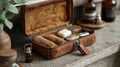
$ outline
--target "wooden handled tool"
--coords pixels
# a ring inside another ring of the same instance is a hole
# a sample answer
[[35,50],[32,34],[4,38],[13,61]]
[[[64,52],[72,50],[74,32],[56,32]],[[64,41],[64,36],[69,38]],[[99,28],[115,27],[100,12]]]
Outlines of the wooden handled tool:
[[73,42],[73,45],[77,47],[81,54],[82,55],[86,55],[90,53],[90,52],[86,47],[81,44],[79,44],[81,43],[77,40]]

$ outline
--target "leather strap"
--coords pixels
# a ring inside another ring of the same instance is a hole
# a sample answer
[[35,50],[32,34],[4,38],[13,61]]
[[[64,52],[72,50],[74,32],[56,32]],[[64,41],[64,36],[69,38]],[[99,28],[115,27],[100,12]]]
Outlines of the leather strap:
[[77,48],[81,54],[82,55],[86,55],[90,53],[90,52],[86,47],[81,44],[79,44],[81,43],[77,40],[73,42],[73,46],[74,44],[76,48],[77,46]]

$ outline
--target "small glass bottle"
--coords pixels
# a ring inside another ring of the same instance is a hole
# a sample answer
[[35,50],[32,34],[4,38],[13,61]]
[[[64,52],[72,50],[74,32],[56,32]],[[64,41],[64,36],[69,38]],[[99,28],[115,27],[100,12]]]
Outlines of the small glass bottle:
[[32,44],[31,43],[27,43],[27,45],[26,43],[24,47],[25,53],[25,62],[27,63],[31,63],[33,61],[32,52]]
[[22,66],[18,64],[14,61],[6,61],[4,62],[0,62],[0,67],[22,67]]
[[103,20],[107,22],[111,22],[115,20],[116,16],[116,4],[117,4],[116,0],[103,0],[102,5],[102,14],[101,12],[102,20]]
[[88,1],[85,6],[85,9],[84,18],[86,22],[91,23],[96,17],[96,6],[92,0],[88,0]]
[[5,50],[1,50],[0,53],[0,67],[22,67],[22,65],[21,65],[17,63],[16,64],[17,52],[15,50],[11,49],[3,49]]

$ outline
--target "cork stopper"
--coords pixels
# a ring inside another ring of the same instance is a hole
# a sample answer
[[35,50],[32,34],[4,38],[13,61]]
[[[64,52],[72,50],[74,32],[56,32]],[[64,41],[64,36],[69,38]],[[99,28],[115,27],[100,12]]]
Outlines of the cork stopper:
[[0,50],[0,62],[7,62],[16,60],[17,56],[17,52],[15,50],[11,49],[3,49],[5,50]]

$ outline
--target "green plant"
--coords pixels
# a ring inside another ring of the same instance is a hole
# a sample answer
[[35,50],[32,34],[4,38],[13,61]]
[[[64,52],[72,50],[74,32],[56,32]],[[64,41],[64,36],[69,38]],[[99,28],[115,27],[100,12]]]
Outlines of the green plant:
[[11,21],[9,20],[14,17],[15,14],[18,14],[19,11],[16,6],[13,5],[18,4],[26,2],[26,0],[0,0],[0,30],[1,30],[5,27],[3,26],[7,26],[9,29],[12,29],[13,25]]

